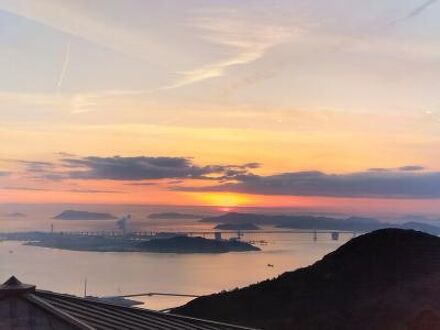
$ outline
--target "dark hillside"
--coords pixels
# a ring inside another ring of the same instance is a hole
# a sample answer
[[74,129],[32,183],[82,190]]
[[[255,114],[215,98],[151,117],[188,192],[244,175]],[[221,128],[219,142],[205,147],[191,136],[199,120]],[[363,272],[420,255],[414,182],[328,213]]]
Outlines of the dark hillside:
[[175,312],[187,315],[217,319],[271,330],[284,329],[310,330],[315,329],[337,330],[354,329],[395,330],[399,329],[416,330],[422,329],[431,330],[439,329],[440,311],[440,238],[427,234],[411,230],[393,229],[383,229],[361,236],[350,241],[312,266],[283,274],[277,278],[234,291],[199,298],[175,310]]

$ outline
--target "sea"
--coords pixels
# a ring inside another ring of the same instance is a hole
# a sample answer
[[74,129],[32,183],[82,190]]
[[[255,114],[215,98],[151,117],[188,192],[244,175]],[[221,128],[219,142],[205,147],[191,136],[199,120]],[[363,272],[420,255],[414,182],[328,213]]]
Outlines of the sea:
[[[13,274],[22,282],[36,285],[40,289],[82,296],[86,295],[103,297],[147,293],[158,293],[190,295],[206,295],[245,286],[268,279],[274,278],[285,272],[311,265],[352,238],[352,233],[341,233],[338,240],[333,240],[330,233],[318,233],[315,240],[313,233],[282,232],[272,227],[264,226],[263,230],[272,231],[268,233],[245,233],[241,239],[255,244],[262,250],[254,252],[237,252],[218,254],[188,254],[121,252],[79,252],[24,245],[23,242],[9,241],[0,241],[0,281],[5,281]],[[6,204],[0,206],[0,232],[33,231],[78,232],[97,231],[118,231],[116,220],[57,220],[52,218],[66,209],[109,213],[119,217],[131,215],[128,225],[129,231],[176,232],[182,231],[199,232],[212,232],[216,224],[199,222],[204,216],[217,215],[231,210],[211,207],[180,207],[158,206],[116,205],[64,205],[60,204],[36,205]],[[139,306],[156,310],[164,310],[184,304],[194,298],[187,297],[154,295],[131,298],[143,303]],[[193,214],[198,217],[190,220],[172,219],[151,220],[147,217],[150,213],[174,212]],[[224,238],[236,237],[237,232],[223,234]],[[20,213],[24,216],[11,216],[12,213]],[[209,234],[203,234],[207,238],[214,238]],[[248,212],[253,210],[238,210]]]

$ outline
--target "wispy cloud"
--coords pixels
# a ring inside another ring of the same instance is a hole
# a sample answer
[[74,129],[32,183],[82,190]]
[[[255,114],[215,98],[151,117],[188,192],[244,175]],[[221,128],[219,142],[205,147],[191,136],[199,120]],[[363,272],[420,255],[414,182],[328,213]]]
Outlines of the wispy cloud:
[[437,0],[429,0],[424,2],[420,5],[416,7],[407,14],[406,15],[395,20],[390,23],[390,25],[392,25],[408,20],[417,16],[421,14],[426,10],[433,5],[439,1]]
[[30,187],[26,187],[16,186],[18,187],[12,186],[3,186],[5,187],[0,187],[0,190],[4,190],[21,191],[49,191],[49,189],[43,188]]
[[423,166],[417,165],[406,165],[408,166],[403,166],[398,168],[398,170],[403,171],[421,171],[425,169]]
[[421,171],[425,170],[425,167],[418,165],[407,165],[396,168],[372,168],[368,169],[368,171],[373,172],[395,172],[399,171],[408,172]]
[[[111,21],[110,17],[103,15],[97,4],[89,3],[81,1],[67,0],[62,1],[56,0],[40,0],[37,5],[31,0],[24,0],[20,1],[10,0],[4,0],[0,2],[0,9],[45,25],[72,36],[78,37],[101,46],[132,56],[143,59],[150,62],[152,58],[151,54],[153,49],[156,54],[164,56],[168,53],[172,53],[172,48],[166,47],[160,41],[157,37],[147,31],[130,28],[116,21]],[[156,61],[154,65],[160,65]]]
[[123,191],[115,190],[108,190],[90,189],[72,189],[68,190],[64,190],[64,191],[69,192],[79,193],[90,194],[120,194],[124,193]]
[[68,66],[70,60],[71,46],[71,40],[70,38],[67,42],[65,52],[63,63],[61,68],[60,73],[58,78],[56,88],[57,86],[57,91],[59,91],[64,81],[66,74]]
[[[39,93],[17,92],[4,92],[0,91],[0,101],[2,105],[15,106],[20,108],[41,110],[64,111],[74,114],[78,114],[93,111],[107,107],[119,97],[140,95],[146,92],[141,91],[119,90],[103,90],[103,91],[84,93]],[[58,92],[62,84],[64,79],[60,73],[57,85]]]
[[[128,183],[125,185],[134,186],[154,186],[158,184],[154,182],[135,182],[133,183]],[[181,182],[180,180],[179,182]]]
[[89,189],[65,189],[67,190],[62,189],[58,189],[42,188],[35,187],[13,186],[7,186],[1,187],[0,185],[0,190],[19,191],[46,191],[67,192],[79,193],[90,194],[120,194],[124,193],[123,191],[113,190],[109,190]]
[[180,87],[212,78],[223,76],[228,68],[239,65],[244,65],[255,61],[263,57],[268,50],[288,40],[292,35],[292,31],[282,26],[274,24],[265,24],[261,22],[254,22],[242,17],[236,17],[230,13],[223,13],[221,16],[218,12],[217,15],[209,15],[201,17],[197,17],[190,20],[189,24],[198,30],[202,39],[217,46],[225,47],[229,55],[224,59],[188,71],[178,72],[181,77],[177,82],[163,89],[170,89]]

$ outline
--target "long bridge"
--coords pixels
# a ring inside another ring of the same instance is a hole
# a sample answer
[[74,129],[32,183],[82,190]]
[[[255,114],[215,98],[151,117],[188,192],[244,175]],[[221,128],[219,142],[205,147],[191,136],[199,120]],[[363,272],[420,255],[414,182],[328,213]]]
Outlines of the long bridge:
[[[317,234],[326,233],[336,233],[334,232],[343,233],[360,233],[356,231],[330,230],[297,230],[291,229],[293,230],[222,230],[216,231],[212,230],[208,231],[174,231],[170,232],[166,231],[137,231],[129,232],[125,235],[134,236],[153,236],[162,234],[185,235],[191,236],[194,235],[215,235],[216,233],[229,234],[237,233],[239,232],[243,234],[265,234],[288,233],[304,234],[313,233],[319,233]],[[96,236],[123,236],[122,232],[116,231],[59,231],[53,233],[59,233],[75,235]]]
[[318,234],[329,234],[333,240],[338,240],[341,233],[342,234],[350,234],[354,237],[359,233],[355,231],[329,230],[308,230],[286,229],[281,229],[279,230],[217,230],[185,231],[175,231],[171,232],[161,231],[136,231],[124,233],[120,231],[75,231],[57,232],[58,234],[90,236],[97,236],[118,237],[127,236],[133,239],[160,238],[164,238],[178,236],[200,236],[204,237],[209,236],[219,239],[224,236],[234,236],[240,239],[243,235],[256,234],[312,234],[314,239],[317,240]]

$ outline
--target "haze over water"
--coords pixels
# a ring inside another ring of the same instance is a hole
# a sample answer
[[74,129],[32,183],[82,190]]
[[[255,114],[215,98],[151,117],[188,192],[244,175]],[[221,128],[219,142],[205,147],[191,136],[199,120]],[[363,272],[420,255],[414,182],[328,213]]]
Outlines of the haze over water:
[[[13,273],[23,281],[37,284],[39,288],[79,295],[84,295],[84,279],[87,278],[89,295],[103,296],[147,292],[161,292],[203,295],[248,285],[312,263],[351,238],[351,234],[342,234],[339,241],[332,241],[329,234],[318,234],[318,241],[314,242],[312,234],[266,234],[257,232],[243,236],[245,241],[267,241],[267,245],[258,245],[263,251],[256,252],[213,254],[163,254],[155,253],[77,252],[23,245],[19,242],[0,242],[0,280],[5,280]],[[50,219],[64,209],[60,205],[48,207],[28,206],[19,209],[28,215],[23,218],[10,218],[2,216],[0,222],[2,231],[50,230],[50,224],[54,224],[55,231],[117,231],[115,220],[88,221],[71,221]],[[167,208],[153,207],[121,207],[83,206],[83,209],[109,212],[118,215],[131,213],[133,217],[129,227],[135,231],[212,231],[215,224],[201,223],[196,220],[149,220],[145,217],[150,213],[167,211]],[[163,309],[183,304],[189,298],[167,297],[151,297],[133,298],[144,302],[146,308]],[[204,208],[179,208],[178,211],[196,214],[212,214],[216,210]],[[267,267],[270,262],[275,267]],[[4,206],[1,213],[5,214]]]

